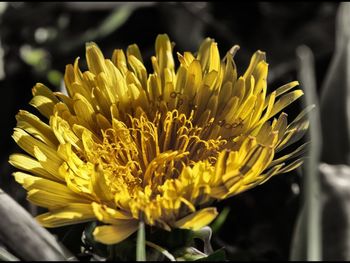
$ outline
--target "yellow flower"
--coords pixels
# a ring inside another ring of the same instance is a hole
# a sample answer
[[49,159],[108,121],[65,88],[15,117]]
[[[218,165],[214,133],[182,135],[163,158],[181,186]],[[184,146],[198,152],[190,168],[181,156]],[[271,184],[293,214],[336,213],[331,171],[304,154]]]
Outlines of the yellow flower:
[[[308,127],[306,116],[307,108],[288,125],[286,113],[276,114],[304,94],[299,90],[289,91],[299,84],[295,81],[287,84],[267,95],[267,80],[268,66],[265,60],[265,53],[257,50],[243,76],[238,77],[233,57],[238,48],[234,47],[221,61],[216,41],[209,38],[204,40],[195,56],[189,52],[177,53],[179,64],[176,70],[173,55],[173,46],[166,34],[157,36],[155,47],[156,55],[151,58],[154,73],[148,74],[136,44],[128,46],[126,54],[121,50],[115,50],[111,59],[106,59],[95,43],[86,43],[87,72],[80,71],[77,58],[74,65],[67,65],[64,79],[68,94],[53,92],[42,84],[36,84],[33,90],[33,98],[30,103],[44,116],[43,120],[24,110],[19,111],[13,137],[16,142],[27,154],[14,154],[10,156],[10,164],[26,172],[14,172],[15,179],[28,191],[28,199],[34,204],[47,208],[48,212],[38,216],[38,220],[44,227],[55,227],[96,220],[103,222],[93,233],[96,240],[106,244],[121,242],[137,230],[139,221],[168,230],[174,228],[199,229],[209,224],[218,214],[213,201],[228,198],[263,183],[274,175],[291,171],[302,164],[300,156],[306,148],[305,144],[286,155],[275,157],[278,152],[300,139]],[[291,157],[295,160],[286,163]]]

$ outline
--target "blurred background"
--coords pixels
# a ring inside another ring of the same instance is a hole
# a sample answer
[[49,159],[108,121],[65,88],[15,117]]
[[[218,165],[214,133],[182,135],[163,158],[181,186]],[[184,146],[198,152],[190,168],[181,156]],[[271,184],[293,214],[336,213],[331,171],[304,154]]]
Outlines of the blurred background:
[[[0,128],[0,161],[1,168],[0,187],[28,210],[35,213],[25,199],[25,193],[10,175],[14,170],[8,163],[8,155],[19,150],[10,136],[16,124],[15,116],[19,109],[32,110],[28,104],[31,97],[31,90],[35,83],[41,82],[54,90],[61,90],[65,65],[71,63],[79,56],[83,66],[85,53],[85,42],[95,41],[108,58],[116,47],[126,49],[129,44],[137,43],[149,69],[150,58],[154,53],[154,40],[159,33],[167,33],[175,45],[175,52],[190,51],[194,53],[205,36],[217,40],[221,55],[237,43],[240,47],[235,59],[240,75],[244,72],[253,53],[258,49],[266,52],[269,66],[268,87],[270,91],[292,80],[300,80],[305,91],[313,94],[310,100],[321,105],[316,109],[322,120],[323,141],[315,141],[323,155],[315,155],[317,175],[313,185],[305,183],[304,176],[307,172],[303,169],[275,177],[262,186],[220,203],[219,208],[227,212],[226,221],[213,237],[212,244],[214,248],[225,247],[227,258],[233,260],[284,260],[306,258],[308,237],[302,235],[307,232],[308,222],[316,222],[320,227],[314,239],[316,258],[320,256],[318,244],[323,242],[323,259],[338,260],[349,259],[347,226],[350,222],[347,209],[350,192],[349,153],[349,105],[346,99],[350,89],[348,77],[349,67],[347,46],[350,24],[345,25],[350,14],[347,6],[334,2],[300,2],[294,3],[260,2],[227,4],[216,2],[52,2],[0,2],[0,85],[2,100],[0,104],[1,123]],[[318,200],[316,206],[325,207],[322,218],[317,207],[315,213],[307,216],[311,221],[301,221],[303,207],[307,199],[307,191]],[[75,237],[72,230],[62,238],[59,231],[52,230],[66,246],[78,252],[80,237]],[[304,107],[303,102],[295,102],[286,112],[292,117]],[[310,76],[311,82],[301,80],[302,76]]]

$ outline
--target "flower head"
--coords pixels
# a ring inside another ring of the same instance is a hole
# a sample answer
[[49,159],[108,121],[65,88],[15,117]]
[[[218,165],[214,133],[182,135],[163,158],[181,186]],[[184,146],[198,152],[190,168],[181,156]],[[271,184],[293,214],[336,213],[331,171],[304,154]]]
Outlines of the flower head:
[[265,60],[265,53],[257,50],[243,76],[238,76],[233,58],[237,48],[233,47],[221,60],[216,42],[209,38],[204,40],[195,56],[191,52],[178,53],[179,67],[175,67],[172,44],[167,35],[158,35],[155,45],[156,55],[151,58],[154,73],[148,74],[137,45],[130,45],[125,53],[117,48],[110,59],[106,59],[95,43],[87,43],[86,50],[87,71],[81,72],[77,58],[74,65],[67,65],[64,79],[68,94],[53,92],[42,84],[36,84],[33,90],[33,98],[30,103],[43,115],[44,121],[31,113],[21,110],[16,117],[17,123],[13,136],[16,142],[27,154],[14,154],[10,156],[10,163],[23,171],[14,173],[15,178],[28,192],[28,199],[36,205],[47,208],[48,212],[38,216],[38,220],[44,227],[55,227],[96,220],[104,222],[93,231],[95,239],[106,244],[113,244],[121,241],[136,231],[140,220],[151,226],[157,226],[167,230],[174,228],[198,229],[210,223],[218,215],[212,201],[228,198],[263,183],[274,175],[291,171],[302,164],[301,158],[305,145],[283,156],[274,157],[278,152],[300,139],[307,129],[306,109],[288,125],[287,114],[279,112],[303,94],[301,90],[290,91],[299,83],[295,81],[287,84],[267,95],[267,82],[268,66]]

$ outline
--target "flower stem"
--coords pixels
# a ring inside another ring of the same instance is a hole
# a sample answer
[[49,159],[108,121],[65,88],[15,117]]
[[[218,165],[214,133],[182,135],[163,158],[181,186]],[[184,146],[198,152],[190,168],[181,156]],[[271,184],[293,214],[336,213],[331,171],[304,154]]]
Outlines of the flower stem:
[[165,249],[149,241],[146,241],[146,244],[151,247],[155,249],[161,253],[165,256],[171,261],[176,261],[175,257]]
[[143,221],[140,221],[137,235],[137,239],[136,256],[136,260],[139,261],[146,261],[146,257],[145,240],[145,226]]

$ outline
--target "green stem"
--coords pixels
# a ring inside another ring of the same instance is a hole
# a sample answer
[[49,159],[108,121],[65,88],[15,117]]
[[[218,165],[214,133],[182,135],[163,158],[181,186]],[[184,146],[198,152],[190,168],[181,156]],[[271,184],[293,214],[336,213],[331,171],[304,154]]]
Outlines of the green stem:
[[214,222],[211,224],[211,228],[213,233],[217,233],[221,227],[222,227],[225,222],[230,211],[230,207],[225,207],[221,212]]
[[161,253],[165,256],[171,261],[176,261],[175,257],[165,249],[149,241],[146,241],[146,244],[151,247],[155,249]]
[[136,260],[139,261],[146,261],[146,257],[145,240],[145,226],[143,221],[140,221],[137,235],[137,239],[136,256]]

